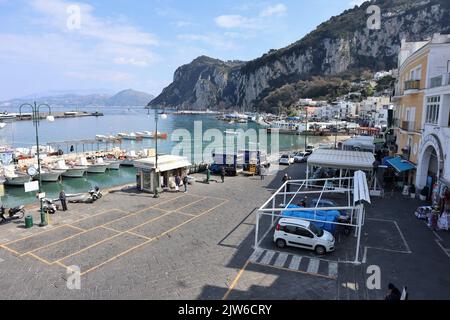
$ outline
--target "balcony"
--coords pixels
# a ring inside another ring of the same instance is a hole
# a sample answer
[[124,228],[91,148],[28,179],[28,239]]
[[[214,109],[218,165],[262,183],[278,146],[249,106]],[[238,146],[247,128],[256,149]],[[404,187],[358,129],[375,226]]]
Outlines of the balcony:
[[448,73],[446,73],[441,75],[431,78],[430,77],[429,86],[430,89],[439,87],[444,86],[450,85],[450,74]]
[[415,130],[415,122],[413,121],[401,121],[400,126],[401,129],[406,131],[411,132]]
[[405,94],[406,92],[407,91],[412,92],[420,90],[420,80],[407,80],[409,81],[405,81],[404,86]]

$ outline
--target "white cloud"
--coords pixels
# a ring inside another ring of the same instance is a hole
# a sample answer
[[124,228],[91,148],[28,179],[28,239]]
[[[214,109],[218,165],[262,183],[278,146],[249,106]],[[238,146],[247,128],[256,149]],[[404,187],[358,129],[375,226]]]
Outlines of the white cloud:
[[259,27],[259,23],[260,22],[255,19],[251,19],[240,15],[223,15],[219,16],[214,19],[216,24],[220,27],[228,29],[235,28],[243,28],[254,29]]
[[284,4],[280,3],[277,4],[272,6],[269,6],[262,10],[260,14],[261,17],[282,16],[287,12],[287,8]]
[[[42,15],[39,20],[39,23],[58,29],[62,32],[75,34],[83,37],[95,39],[102,41],[107,41],[119,43],[126,45],[157,45],[159,42],[155,35],[148,33],[142,32],[133,26],[119,23],[112,19],[108,19],[96,17],[93,13],[94,9],[92,6],[85,4],[71,3],[60,0],[31,0],[32,8]],[[70,15],[67,12],[67,8],[71,5],[79,6],[81,15],[81,24],[79,29],[70,30],[67,26],[67,22]]]
[[216,48],[214,49],[227,50],[232,50],[238,48],[233,42],[226,39],[222,36],[218,34],[181,34],[177,36],[177,39],[184,41],[199,42],[205,43],[209,46]]

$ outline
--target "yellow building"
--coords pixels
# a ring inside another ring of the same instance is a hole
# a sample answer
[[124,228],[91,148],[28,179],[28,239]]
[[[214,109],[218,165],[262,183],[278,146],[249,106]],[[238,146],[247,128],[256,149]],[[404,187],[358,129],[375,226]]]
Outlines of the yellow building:
[[[396,104],[394,120],[397,149],[397,153],[417,166],[422,133],[422,120],[424,96],[426,85],[428,59],[429,51],[426,45],[429,42],[408,42],[402,41],[402,46],[399,55],[399,73],[395,94],[392,101]],[[415,176],[415,170],[411,170],[408,175],[408,184],[413,183]]]

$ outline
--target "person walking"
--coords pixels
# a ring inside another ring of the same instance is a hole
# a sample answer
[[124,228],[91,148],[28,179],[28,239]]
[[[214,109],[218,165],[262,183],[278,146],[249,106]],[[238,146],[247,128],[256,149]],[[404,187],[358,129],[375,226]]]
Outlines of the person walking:
[[179,188],[181,183],[181,179],[179,175],[177,174],[175,177],[176,192],[179,192]]
[[206,183],[209,184],[211,175],[211,171],[209,166],[208,165],[206,172]]
[[186,174],[183,179],[184,191],[184,193],[187,193],[188,183],[188,178]]
[[67,211],[68,210],[66,200],[66,195],[64,191],[65,190],[61,190],[60,194],[59,195],[59,199],[61,203],[62,209],[63,211]]
[[260,165],[259,168],[260,176],[261,180],[265,180],[266,170],[266,168],[265,167]]
[[226,175],[225,169],[222,165],[220,174],[222,183],[224,183],[225,179],[225,173]]

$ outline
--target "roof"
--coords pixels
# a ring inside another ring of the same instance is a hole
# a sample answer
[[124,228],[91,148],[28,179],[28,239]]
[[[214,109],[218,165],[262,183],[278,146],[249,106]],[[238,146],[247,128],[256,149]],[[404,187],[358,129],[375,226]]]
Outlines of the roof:
[[[164,172],[172,170],[191,166],[191,163],[184,157],[173,155],[159,155],[158,158],[158,167],[160,172]],[[155,167],[155,157],[151,157],[147,158],[141,159],[135,161],[135,167],[139,168],[154,169]]]
[[305,227],[308,227],[310,223],[311,222],[298,218],[284,218],[280,219],[279,223],[286,223],[293,224]]
[[328,168],[336,168],[341,169],[341,168],[357,170],[363,170],[372,169],[375,158],[373,154],[369,152],[350,151],[330,149],[318,149],[311,154],[308,159],[307,162],[309,166],[316,166]]
[[415,165],[408,161],[401,158],[402,157],[397,156],[386,160],[386,163],[391,166],[398,172],[400,173],[401,172],[408,171],[416,168]]

